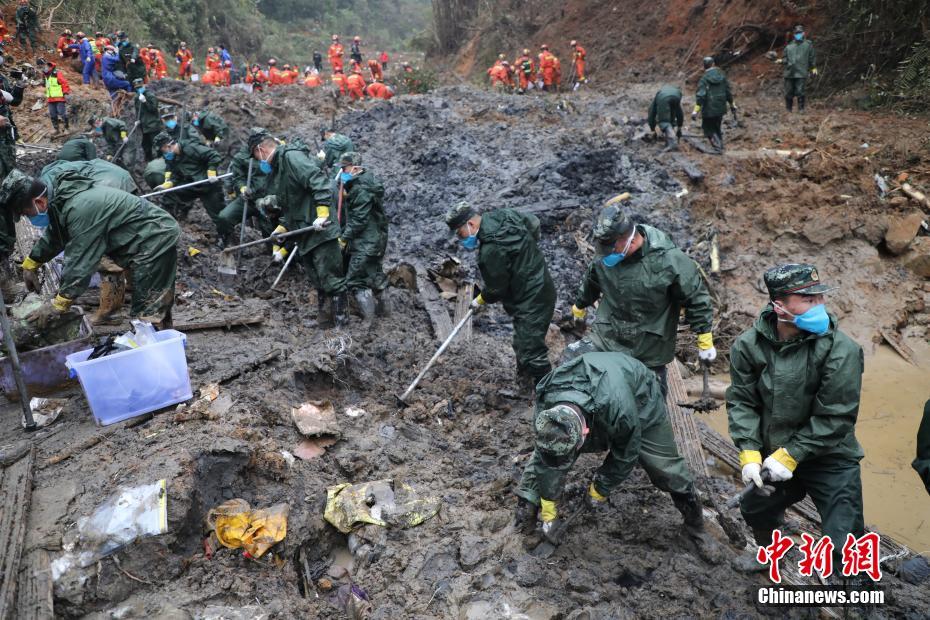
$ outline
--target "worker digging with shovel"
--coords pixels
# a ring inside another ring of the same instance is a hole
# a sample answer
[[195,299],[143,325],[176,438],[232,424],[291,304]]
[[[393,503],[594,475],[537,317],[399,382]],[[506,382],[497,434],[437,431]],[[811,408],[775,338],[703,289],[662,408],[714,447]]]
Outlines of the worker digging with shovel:
[[705,531],[702,505],[695,490],[693,478],[677,448],[659,381],[651,370],[631,356],[621,353],[594,353],[581,355],[555,369],[538,384],[536,392],[535,449],[525,468],[518,488],[515,524],[526,536],[535,533],[538,512],[544,542],[557,546],[566,528],[558,508],[568,472],[581,453],[607,451],[606,457],[590,484],[584,509],[594,514],[607,504],[610,493],[624,481],[637,463],[645,470],[654,486],[671,494],[674,505],[684,517],[684,532],[695,544],[702,559],[715,564],[723,560],[722,547]]

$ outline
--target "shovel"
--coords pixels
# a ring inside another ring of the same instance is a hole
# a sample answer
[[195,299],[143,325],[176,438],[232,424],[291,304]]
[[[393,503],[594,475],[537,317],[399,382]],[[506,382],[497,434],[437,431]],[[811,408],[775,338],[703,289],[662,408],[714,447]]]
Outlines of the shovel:
[[710,362],[701,359],[703,378],[702,396],[696,401],[688,403],[678,403],[679,406],[691,409],[697,412],[706,412],[715,410],[719,407],[717,401],[710,395],[709,380],[709,370]]
[[3,337],[18,392],[23,414],[23,424],[26,432],[31,432],[37,430],[30,403],[30,398],[23,377],[22,370],[15,344],[12,329],[7,314],[6,303],[0,290],[0,326],[3,332]]
[[440,346],[426,365],[402,395],[397,398],[398,403],[402,408],[410,405],[406,400],[421,380],[450,344],[474,313],[474,309],[470,309],[455,327],[446,339]]
[[[756,486],[754,482],[750,481],[739,493],[728,500],[725,505],[727,509],[731,509],[739,505],[742,500],[755,492],[766,497],[772,494],[775,488],[769,485],[764,485],[761,489]],[[761,475],[764,483],[769,481],[768,470],[766,470]]]
[[297,249],[296,245],[290,249],[290,253],[288,257],[278,275],[269,289],[269,292],[273,291],[280,281],[284,275],[291,263],[294,258],[297,254]]
[[537,545],[530,554],[536,557],[544,559],[550,557],[555,551],[560,543],[562,538],[570,526],[581,514],[585,513],[588,509],[587,504],[583,504],[576,511],[562,522],[548,532],[544,532],[544,540]]
[[[218,271],[221,275],[230,276],[237,276],[237,263],[241,256],[241,250],[234,255],[231,253],[222,253],[220,257],[220,263],[218,267]],[[244,197],[243,211],[240,230],[240,246],[244,243],[249,201],[247,197]],[[250,157],[248,169],[246,187],[250,190],[254,159]]]
[[[226,173],[212,178],[203,179],[198,181],[194,181],[190,183],[184,184],[167,189],[160,190],[140,196],[147,199],[156,196],[204,184],[218,181],[232,176],[232,173]],[[246,247],[244,246],[236,246],[230,249],[236,249],[239,247]],[[230,251],[228,249],[223,251]]]
[[110,160],[114,163],[118,163],[119,157],[130,139],[140,125],[139,121],[135,121],[132,129],[127,135],[127,140],[123,142],[114,154]]

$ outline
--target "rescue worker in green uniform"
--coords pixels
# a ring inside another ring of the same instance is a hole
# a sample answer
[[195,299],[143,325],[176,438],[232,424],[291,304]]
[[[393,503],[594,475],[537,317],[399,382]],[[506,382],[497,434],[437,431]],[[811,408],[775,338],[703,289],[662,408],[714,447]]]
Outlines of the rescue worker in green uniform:
[[31,53],[35,54],[37,50],[37,35],[39,31],[39,18],[37,12],[33,9],[28,0],[20,0],[15,14],[16,32],[17,41],[21,47],[25,52],[26,48],[27,36],[31,47]]
[[163,127],[162,131],[168,133],[173,139],[178,140],[189,137],[189,133],[185,131],[185,127],[179,121],[177,112],[173,109],[169,108],[161,117]]
[[918,429],[916,458],[912,463],[912,467],[919,475],[928,493],[930,493],[930,399],[925,404],[922,419]]
[[[16,167],[15,143],[17,132],[11,108],[21,103],[26,84],[22,77],[22,71],[12,71],[10,80],[0,74],[0,181]],[[14,279],[9,258],[15,248],[16,238],[15,221],[11,214],[4,210],[0,210],[0,283],[3,287],[3,293],[8,302],[12,304],[16,291],[13,283]]]
[[203,110],[194,113],[190,124],[195,127],[207,145],[213,145],[220,142],[227,137],[229,128],[223,119],[217,114],[208,110]]
[[154,137],[154,146],[162,155],[166,162],[165,181],[155,189],[172,189],[176,185],[183,185],[196,181],[209,180],[209,182],[164,194],[160,197],[165,208],[174,214],[186,214],[194,200],[199,199],[217,229],[219,245],[223,248],[234,228],[218,216],[226,206],[221,183],[216,172],[222,162],[221,156],[213,149],[204,145],[197,140],[187,140],[175,141],[167,133],[161,132]]
[[68,311],[73,301],[85,291],[103,256],[107,255],[120,267],[131,268],[133,285],[131,315],[152,322],[161,328],[170,327],[176,275],[176,245],[180,235],[179,225],[168,213],[142,198],[102,184],[65,167],[58,167],[40,179],[32,178],[17,170],[12,171],[0,186],[0,208],[7,210],[16,218],[26,215],[32,224],[46,229],[22,264],[23,276],[28,288],[35,289],[38,284],[37,269],[63,251],[65,257],[57,295],[29,317],[41,328],[57,315]]
[[112,160],[113,155],[122,147],[124,152],[127,150],[123,145],[129,142],[128,131],[126,123],[121,119],[109,117],[100,117],[93,116],[87,121],[91,128],[94,136],[102,139],[108,148],[108,159]]
[[136,80],[144,80],[146,76],[146,70],[145,65],[140,56],[140,50],[139,46],[129,41],[127,33],[121,31],[117,35],[117,48],[120,59],[123,65],[127,80],[135,86]]
[[154,191],[165,182],[165,175],[167,171],[167,163],[163,158],[159,157],[147,163],[143,173],[143,178],[150,189]]
[[784,74],[785,96],[786,109],[791,112],[793,108],[793,99],[797,98],[799,112],[804,111],[806,99],[805,90],[806,81],[809,75],[818,75],[815,52],[812,41],[806,39],[803,25],[796,25],[793,38],[785,48],[783,56],[775,62],[785,65]]
[[356,151],[355,147],[351,140],[346,136],[329,129],[323,128],[321,132],[323,143],[321,152],[318,157],[322,155],[322,168],[325,174],[330,174],[334,166],[339,160],[344,153]]
[[656,93],[648,112],[648,124],[651,131],[656,132],[657,126],[665,138],[667,149],[672,150],[677,148],[677,141],[681,138],[684,119],[684,113],[681,105],[682,91],[677,86],[665,85]]
[[[241,223],[244,209],[248,203],[248,216],[257,218],[259,228],[264,236],[270,235],[277,225],[278,218],[276,213],[271,214],[256,208],[256,202],[267,195],[270,176],[261,171],[259,163],[253,159],[246,144],[232,158],[228,171],[234,175],[227,180],[227,186],[228,194],[235,196],[219,214],[219,219],[223,220],[230,230]],[[251,162],[251,179],[249,174],[250,162]]]
[[[281,212],[281,223],[275,231],[282,232],[312,226],[317,229],[297,236],[295,249],[311,284],[317,292],[319,326],[328,326],[333,320],[338,327],[347,324],[346,305],[346,284],[339,240],[340,230],[333,202],[331,184],[321,169],[319,160],[312,156],[308,148],[298,140],[282,145],[268,131],[260,130],[250,134],[248,144],[251,154],[259,163],[261,172],[270,175],[268,195],[256,203],[260,209],[278,208]],[[283,259],[288,252],[282,245],[276,249],[272,251]],[[332,301],[327,309],[327,299]]]
[[47,165],[41,170],[40,177],[44,178],[59,174],[63,171],[73,171],[102,185],[119,189],[127,193],[138,194],[139,188],[128,171],[110,162],[100,159],[95,159],[88,161],[75,161],[57,160]]
[[590,264],[578,289],[572,311],[575,321],[584,321],[587,308],[600,301],[590,335],[566,347],[563,361],[591,351],[624,352],[639,360],[657,374],[663,392],[667,392],[666,365],[674,359],[679,318],[682,308],[692,332],[696,333],[699,360],[710,362],[717,358],[712,335],[713,304],[696,263],[675,245],[667,234],[651,226],[636,223],[622,212],[619,205],[610,205],[601,210],[593,231],[598,257]]
[[696,97],[696,103],[692,112],[692,121],[696,119],[699,112],[702,118],[702,129],[712,146],[719,151],[723,151],[724,145],[722,130],[722,121],[729,103],[731,112],[735,112],[738,108],[734,103],[731,88],[727,78],[723,71],[716,67],[714,58],[708,56],[703,59],[704,73],[699,82]]
[[340,157],[339,198],[337,212],[341,229],[340,242],[347,257],[346,282],[349,291],[355,298],[366,324],[370,325],[376,316],[385,316],[385,307],[382,294],[389,284],[382,267],[388,240],[388,219],[383,206],[384,187],[381,181],[371,172],[362,166],[362,156],[351,150]]
[[831,289],[822,282],[815,266],[808,264],[786,264],[768,270],[763,277],[771,299],[753,325],[738,337],[730,349],[731,384],[726,392],[730,436],[738,449],[743,481],[762,488],[764,480],[776,489],[771,495],[749,494],[739,506],[759,545],[770,545],[773,530],[783,522],[785,509],[809,495],[820,513],[823,533],[831,537],[838,564],[848,533],[860,537],[864,532],[860,463],[864,453],[854,434],[859,407],[863,367],[863,349],[838,328],[837,319],[826,311],[823,295]]
[[153,143],[155,136],[163,130],[163,124],[160,117],[158,97],[153,93],[148,92],[142,78],[137,78],[132,83],[135,92],[134,103],[136,119],[140,124],[140,130],[142,134],[141,144],[145,160],[149,161],[156,157],[156,148]]
[[518,379],[525,378],[530,380],[534,387],[551,369],[545,339],[553,314],[556,297],[556,291],[538,242],[540,238],[540,222],[534,215],[521,213],[512,209],[500,209],[480,214],[467,202],[459,202],[446,213],[446,223],[457,235],[463,247],[470,251],[478,250],[478,265],[484,284],[482,291],[471,303],[472,309],[479,310],[487,304],[502,302],[505,311],[513,318],[513,347],[516,358]]
[[526,465],[517,491],[516,526],[525,533],[531,533],[535,527],[538,511],[544,534],[559,526],[558,504],[562,496],[566,476],[581,453],[607,452],[606,456],[588,487],[587,503],[591,507],[604,505],[612,491],[624,481],[637,463],[643,468],[654,486],[671,494],[674,505],[682,513],[686,532],[695,540],[702,555],[709,555],[713,542],[704,532],[703,508],[694,488],[692,475],[677,448],[660,386],[654,374],[640,362],[625,354],[593,352],[582,355],[560,366],[542,380],[537,387],[535,420],[535,450]]
[[97,151],[96,147],[92,141],[84,135],[78,134],[67,140],[59,151],[56,159],[64,161],[89,161],[97,158]]

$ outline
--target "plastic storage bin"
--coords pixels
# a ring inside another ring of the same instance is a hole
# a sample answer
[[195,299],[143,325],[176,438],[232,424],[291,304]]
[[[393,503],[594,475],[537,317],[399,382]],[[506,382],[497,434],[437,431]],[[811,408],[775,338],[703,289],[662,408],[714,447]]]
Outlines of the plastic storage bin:
[[173,329],[156,332],[157,343],[91,360],[87,360],[93,349],[82,350],[67,356],[65,363],[72,378],[76,376],[80,382],[97,423],[101,425],[108,425],[191,399],[192,395],[185,352],[186,335]]

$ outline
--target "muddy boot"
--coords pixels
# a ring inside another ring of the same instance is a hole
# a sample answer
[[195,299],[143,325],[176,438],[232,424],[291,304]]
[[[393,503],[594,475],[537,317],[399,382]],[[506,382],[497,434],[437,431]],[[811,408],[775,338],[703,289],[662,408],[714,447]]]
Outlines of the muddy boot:
[[375,305],[375,313],[377,317],[382,318],[390,317],[390,311],[384,298],[384,290],[374,291]]
[[684,519],[684,533],[695,543],[699,557],[710,564],[720,564],[724,559],[723,551],[720,545],[704,528],[703,508],[696,493],[693,489],[688,493],[671,493],[673,503],[682,515]]
[[518,532],[526,536],[533,534],[535,530],[536,526],[538,508],[536,505],[522,497],[518,497],[518,501],[515,516],[514,525]]
[[670,125],[665,130],[666,145],[665,150],[668,151],[674,151],[678,149],[678,141],[676,137],[675,132]]
[[800,112],[804,112],[805,108],[806,101],[806,97],[802,96],[798,96],[798,111]]
[[793,97],[786,97],[785,99],[786,109],[789,113],[793,111]]
[[53,126],[53,130],[55,134],[58,134],[60,130],[59,127],[59,123],[57,118],[51,120],[52,126]]
[[376,306],[374,297],[370,289],[359,289],[354,292],[354,296],[363,320],[363,325],[369,327],[373,324],[375,316],[375,310]]
[[70,129],[69,117],[65,117],[63,120],[64,124],[64,127],[66,131]]
[[349,323],[347,312],[347,293],[341,293],[332,298],[332,309],[334,320],[336,327],[341,327],[345,326]]
[[326,328],[334,326],[334,319],[330,307],[327,303],[327,296],[323,291],[318,289],[317,292],[317,327]]
[[99,288],[100,296],[98,309],[91,319],[92,324],[97,325],[110,321],[113,317],[114,313],[118,312],[123,306],[126,289],[126,282],[122,273],[101,273],[101,280]]
[[730,564],[732,568],[738,572],[745,573],[759,573],[768,571],[768,566],[757,561],[757,555],[758,547],[771,544],[771,531],[762,529],[752,528],[755,544],[750,544],[748,549],[733,559]]

